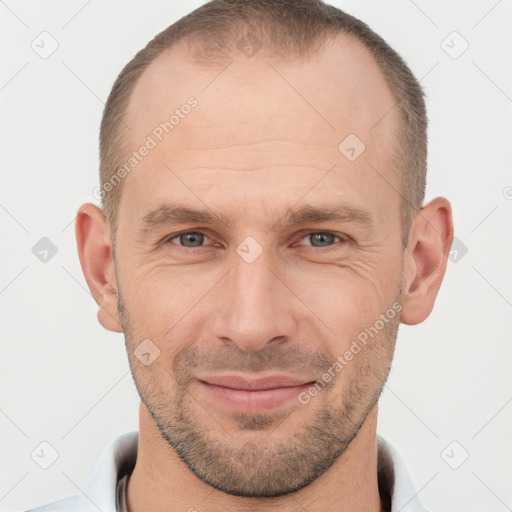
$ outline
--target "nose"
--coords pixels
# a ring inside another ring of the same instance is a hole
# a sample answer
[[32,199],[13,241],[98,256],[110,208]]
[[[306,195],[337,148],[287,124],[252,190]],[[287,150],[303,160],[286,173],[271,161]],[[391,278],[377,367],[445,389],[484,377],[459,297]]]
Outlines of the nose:
[[234,343],[241,349],[245,351],[258,351],[262,349],[268,344],[282,343],[290,339],[294,334],[296,327],[296,319],[293,314],[294,302],[290,296],[290,292],[283,283],[279,271],[271,267],[272,262],[263,252],[256,261],[249,263],[236,256],[232,269],[225,277],[218,298],[213,330],[215,338]]

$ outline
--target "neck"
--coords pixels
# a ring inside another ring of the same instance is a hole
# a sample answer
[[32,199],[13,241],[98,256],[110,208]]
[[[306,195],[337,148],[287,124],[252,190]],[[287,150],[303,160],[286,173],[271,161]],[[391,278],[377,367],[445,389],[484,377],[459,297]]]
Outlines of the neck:
[[373,408],[358,433],[342,456],[318,479],[296,493],[275,498],[247,498],[228,495],[204,483],[190,470],[160,434],[157,427],[145,406],[141,402],[139,412],[139,440],[136,464],[127,484],[126,497],[128,512],[138,512],[146,510],[172,512],[176,511],[211,512],[220,510],[262,512],[278,509],[283,512],[317,512],[328,510],[359,512],[382,512],[377,479],[377,441],[376,437],[377,415],[377,405]]

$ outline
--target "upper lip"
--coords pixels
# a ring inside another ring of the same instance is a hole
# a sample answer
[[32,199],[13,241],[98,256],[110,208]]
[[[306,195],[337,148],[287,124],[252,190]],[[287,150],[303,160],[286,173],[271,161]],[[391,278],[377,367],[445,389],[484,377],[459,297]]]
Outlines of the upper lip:
[[218,375],[203,377],[199,379],[209,384],[240,390],[262,390],[286,387],[302,386],[302,385],[313,382],[312,380],[302,379],[280,374],[269,375],[265,377],[251,378],[233,374],[227,374],[223,375]]

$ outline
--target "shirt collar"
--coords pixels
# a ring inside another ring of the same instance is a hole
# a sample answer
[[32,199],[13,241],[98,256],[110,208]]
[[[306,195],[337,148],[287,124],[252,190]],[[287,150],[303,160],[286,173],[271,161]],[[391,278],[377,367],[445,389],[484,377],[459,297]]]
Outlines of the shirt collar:
[[387,485],[391,498],[391,512],[427,512],[418,500],[418,494],[403,460],[395,448],[381,436],[377,436],[378,450],[378,468],[379,480],[383,480],[383,485]]
[[[126,474],[131,472],[135,465],[138,447],[138,431],[133,431],[121,435],[113,440],[105,449],[90,474],[84,488],[84,494],[104,512],[116,512],[116,493],[118,481]],[[378,450],[378,462],[379,480],[382,485],[386,485],[391,497],[391,512],[427,512],[418,499],[418,494],[402,458],[395,448],[381,436],[377,436]]]

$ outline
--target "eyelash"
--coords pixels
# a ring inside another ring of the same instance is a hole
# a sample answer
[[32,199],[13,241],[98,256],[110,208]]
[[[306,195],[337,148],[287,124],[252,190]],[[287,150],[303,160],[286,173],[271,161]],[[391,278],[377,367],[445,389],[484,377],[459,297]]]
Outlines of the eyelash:
[[[211,237],[207,231],[185,231],[177,233],[171,235],[165,239],[164,244],[169,244],[178,246],[182,249],[189,250],[195,250],[207,247],[203,245],[195,247],[186,247],[179,244],[173,244],[171,241],[177,238],[182,235],[191,234],[198,234],[203,235],[213,241],[212,237]],[[348,242],[352,239],[348,235],[340,234],[335,232],[327,231],[321,231],[318,230],[314,231],[310,231],[304,234],[304,236],[299,240],[301,241],[310,236],[314,234],[332,235],[340,241],[338,242]],[[315,249],[320,249],[327,250],[333,248],[334,244],[326,247],[316,247],[311,244],[304,244],[308,247]]]

